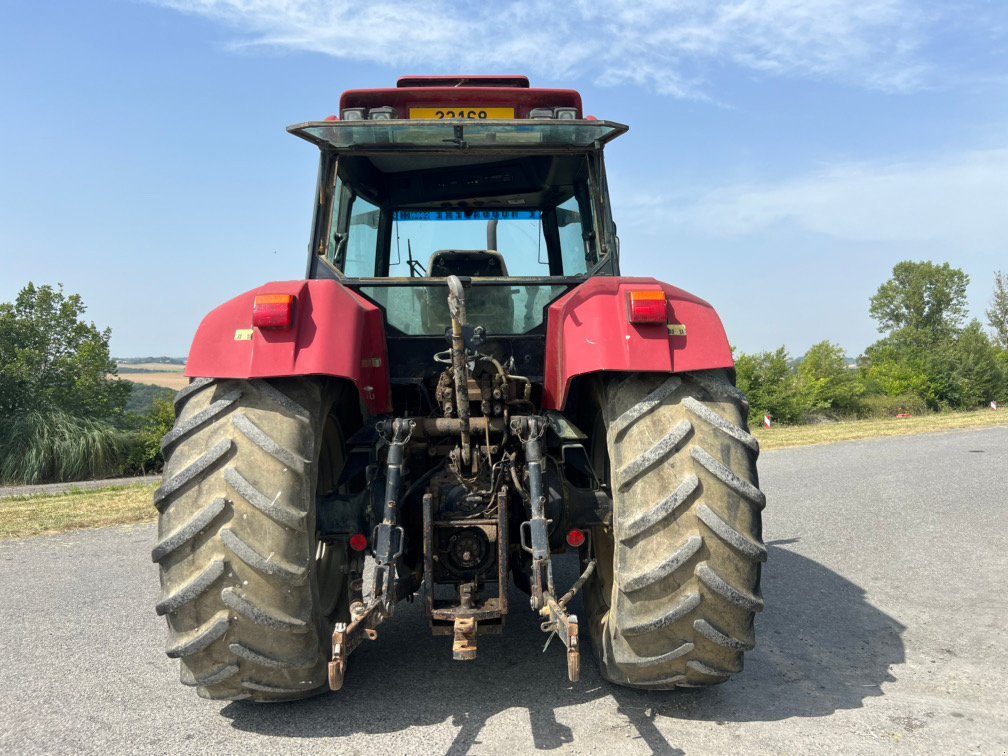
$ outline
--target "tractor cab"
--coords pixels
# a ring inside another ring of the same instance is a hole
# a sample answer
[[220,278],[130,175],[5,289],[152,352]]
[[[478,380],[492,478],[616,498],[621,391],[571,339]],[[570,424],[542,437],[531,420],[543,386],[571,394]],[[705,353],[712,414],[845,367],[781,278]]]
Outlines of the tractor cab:
[[404,335],[442,336],[447,323],[446,278],[454,274],[464,280],[474,307],[487,310],[486,328],[496,334],[526,334],[542,324],[544,307],[589,275],[618,275],[615,232],[610,213],[602,157],[602,145],[628,130],[620,124],[582,118],[580,96],[569,90],[530,89],[525,77],[406,77],[394,89],[349,91],[342,96],[340,117],[291,127],[289,131],[317,145],[321,151],[321,177],[307,277],[336,279],[377,303],[385,312],[387,325]]

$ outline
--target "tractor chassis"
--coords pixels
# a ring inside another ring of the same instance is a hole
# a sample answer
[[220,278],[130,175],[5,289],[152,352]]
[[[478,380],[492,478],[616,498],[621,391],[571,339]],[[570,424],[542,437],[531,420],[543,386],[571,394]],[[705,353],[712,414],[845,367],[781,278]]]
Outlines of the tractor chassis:
[[[435,522],[432,493],[423,495],[423,532],[425,608],[432,634],[453,636],[453,659],[463,661],[477,658],[477,634],[501,634],[508,609],[508,491],[506,486],[498,490],[495,519]],[[374,531],[374,561],[370,595],[366,605],[363,600],[362,562],[359,558],[351,568],[351,622],[336,624],[332,636],[332,657],[328,668],[330,689],[342,688],[349,655],[365,640],[377,640],[377,628],[393,614],[400,586],[395,564],[404,550],[404,531],[399,522],[399,497],[401,493],[403,460],[413,432],[419,429],[422,436],[440,435],[457,429],[452,421],[397,419],[383,425],[392,429],[387,460],[384,518]],[[581,575],[564,595],[557,599],[553,578],[543,483],[541,440],[545,426],[544,419],[537,416],[512,416],[509,429],[523,445],[527,467],[532,517],[521,525],[521,548],[532,556],[531,609],[544,618],[539,628],[548,635],[544,652],[555,634],[566,648],[568,678],[573,683],[579,681],[581,660],[578,619],[566,608],[594,572],[596,560],[590,559]],[[433,544],[434,527],[462,526],[469,527],[493,527],[497,538],[497,595],[479,601],[475,582],[458,585],[458,602],[435,598],[433,577],[435,556]],[[498,424],[484,423],[484,430]],[[471,418],[475,427],[481,418]]]
[[[416,585],[408,575],[401,579],[397,569],[406,548],[406,533],[400,521],[403,502],[404,465],[413,435],[423,440],[457,438],[459,443],[450,454],[451,468],[460,481],[470,473],[476,481],[480,460],[479,438],[486,439],[483,451],[488,462],[499,447],[491,443],[491,433],[503,440],[509,434],[517,440],[523,452],[523,463],[517,463],[515,453],[508,457],[512,481],[528,502],[529,519],[522,522],[519,529],[520,548],[531,556],[530,607],[542,617],[541,630],[549,635],[543,652],[555,634],[566,647],[569,680],[576,683],[580,674],[580,651],[578,618],[566,610],[569,603],[593,573],[596,561],[589,559],[583,573],[568,592],[558,599],[553,579],[542,438],[549,424],[548,418],[531,414],[515,414],[502,417],[470,416],[470,363],[476,359],[473,337],[477,330],[467,327],[465,292],[461,279],[449,275],[450,369],[445,371],[440,395],[449,399],[445,418],[399,418],[379,421],[374,428],[388,445],[381,519],[372,534],[374,568],[369,600],[363,601],[362,557],[355,557],[351,565],[350,623],[336,623],[332,638],[332,657],[328,668],[330,689],[339,690],[342,686],[349,655],[364,639],[376,640],[378,626],[391,616],[399,599],[412,597]],[[496,504],[464,518],[438,517],[434,505],[436,483],[428,477],[428,490],[422,498],[423,581],[426,614],[433,634],[453,636],[453,659],[464,661],[477,658],[477,634],[500,634],[508,611],[509,524],[508,485],[492,483],[486,500]],[[475,576],[468,580],[456,576],[457,596],[449,600],[435,596],[435,562],[439,557],[436,540],[454,532],[461,538],[477,529],[488,543],[496,542],[497,596],[479,597],[480,584]],[[611,499],[603,492],[570,488],[570,509],[611,516]],[[584,553],[591,554],[591,541],[586,540]],[[452,397],[456,416],[450,417]],[[509,374],[498,365],[505,381]],[[527,479],[527,495],[520,481]]]

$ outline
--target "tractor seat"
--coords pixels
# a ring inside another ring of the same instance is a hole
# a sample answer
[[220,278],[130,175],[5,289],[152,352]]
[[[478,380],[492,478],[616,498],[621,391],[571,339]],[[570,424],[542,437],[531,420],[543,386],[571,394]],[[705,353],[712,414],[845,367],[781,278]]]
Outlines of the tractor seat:
[[[432,256],[426,272],[429,277],[443,278],[452,275],[470,278],[492,278],[509,276],[502,254],[495,250],[438,250]],[[491,333],[512,333],[514,329],[514,306],[512,300],[512,290],[510,285],[477,286],[467,294],[468,323],[484,326]],[[439,333],[451,326],[446,297],[447,289],[443,287],[425,287],[421,316],[425,333]]]
[[502,255],[497,250],[440,250],[433,253],[427,268],[427,276],[432,277],[445,277],[452,275],[463,277],[504,277],[508,275],[506,265]]

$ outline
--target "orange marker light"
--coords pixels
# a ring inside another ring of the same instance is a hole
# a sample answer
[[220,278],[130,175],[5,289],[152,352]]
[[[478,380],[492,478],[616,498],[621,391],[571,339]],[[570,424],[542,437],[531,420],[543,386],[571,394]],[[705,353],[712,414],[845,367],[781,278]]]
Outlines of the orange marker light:
[[252,326],[260,328],[268,328],[285,329],[293,327],[293,317],[295,296],[290,294],[261,294],[255,296],[252,317]]
[[628,295],[628,317],[630,323],[667,323],[667,308],[666,295],[664,291],[630,291]]

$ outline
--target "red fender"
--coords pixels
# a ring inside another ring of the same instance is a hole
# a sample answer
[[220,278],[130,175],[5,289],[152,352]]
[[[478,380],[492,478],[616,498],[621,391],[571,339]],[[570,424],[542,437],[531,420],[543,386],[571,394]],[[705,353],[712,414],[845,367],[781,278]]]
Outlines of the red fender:
[[[245,379],[318,375],[346,378],[355,384],[365,407],[372,415],[391,412],[390,382],[383,317],[379,308],[335,281],[322,279],[270,283],[235,298],[215,309],[203,319],[194,338],[186,366],[186,376]],[[261,329],[252,327],[253,302],[256,294],[291,294],[295,295],[294,326],[289,329]]]
[[[543,404],[545,409],[562,410],[573,379],[578,376],[602,371],[671,373],[734,367],[731,349],[719,317],[710,304],[680,289],[650,278],[596,277],[588,280],[552,304],[548,309]],[[665,291],[668,304],[668,324],[630,324],[628,316],[628,291]],[[685,326],[685,335],[673,335],[671,326]]]

